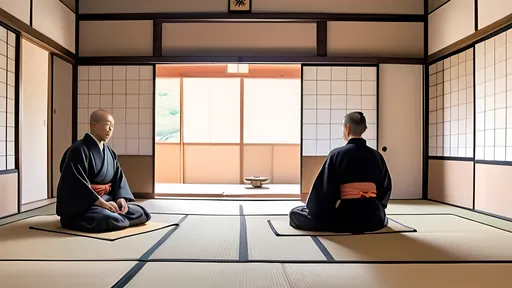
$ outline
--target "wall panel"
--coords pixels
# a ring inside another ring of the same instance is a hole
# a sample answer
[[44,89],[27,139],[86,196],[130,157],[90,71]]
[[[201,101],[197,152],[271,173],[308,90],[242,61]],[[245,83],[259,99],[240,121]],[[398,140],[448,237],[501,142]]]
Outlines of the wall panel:
[[153,66],[79,66],[78,71],[78,138],[81,139],[85,133],[89,131],[89,115],[96,109],[106,109],[113,117],[116,125],[112,137],[109,141],[109,145],[120,155],[153,155],[153,100],[154,96],[153,89]]
[[429,160],[428,179],[428,195],[429,199],[443,202],[468,208],[472,208],[473,204],[473,161],[459,161],[437,160]]
[[168,23],[163,25],[163,55],[191,55],[195,56],[203,54],[212,55],[225,55],[232,56],[234,52],[239,56],[262,55],[316,55],[316,25],[312,23]]
[[9,174],[1,174],[0,177],[0,218],[9,215],[13,214],[18,212],[18,173],[13,173]]
[[327,53],[329,56],[378,57],[423,57],[424,50],[423,23],[400,23],[366,22],[328,22],[327,33]]
[[239,184],[240,180],[240,145],[208,145],[184,144],[184,183],[191,184]]
[[326,157],[324,156],[301,156],[301,194],[308,194],[314,182],[316,177],[325,161]]
[[58,0],[38,0],[33,2],[33,27],[69,50],[74,53],[75,51],[75,14],[61,2]]
[[72,77],[73,69],[72,65],[54,56],[53,57],[53,73],[52,86],[53,94],[52,137],[52,157],[53,161],[52,165],[53,193],[52,195],[56,196],[57,187],[60,176],[60,161],[65,151],[72,143],[72,93],[73,81]]
[[[227,2],[224,0],[198,0],[194,1],[186,0],[142,0],[144,1],[136,0],[86,0],[79,3],[79,12],[82,14],[107,13],[169,13],[204,12],[227,12]],[[12,0],[3,0],[7,2]]]
[[428,51],[429,55],[438,51],[471,34],[475,31],[475,23],[474,0],[451,0],[440,8],[435,11],[428,16]]
[[475,79],[476,83],[476,142],[475,159],[482,160],[512,161],[512,29],[476,45],[475,50],[476,61],[475,63],[476,75]]
[[181,148],[180,144],[172,143],[155,143],[155,183],[181,183],[181,164],[180,160],[181,154]]
[[253,0],[253,12],[298,12],[321,13],[349,13],[404,14],[423,14],[423,0],[388,0],[384,1],[380,0],[346,0],[342,1],[336,0],[319,0],[315,1],[305,0],[283,0],[279,1],[271,0]]
[[0,0],[0,8],[4,10],[14,16],[28,25],[30,25],[30,12],[31,10],[30,5],[32,1],[30,0]]
[[273,170],[273,183],[282,184],[300,184],[300,159],[301,161],[300,145],[277,145],[273,147],[273,160],[272,164]]
[[154,187],[154,173],[153,156],[136,156],[120,155],[119,158],[120,165],[123,171],[128,182],[130,188],[133,193],[153,193]]
[[481,29],[511,14],[512,12],[512,1],[508,0],[479,0],[478,3],[478,29]]
[[474,129],[474,65],[473,48],[470,48],[451,57],[433,64],[429,66],[429,156],[473,157]]
[[269,177],[270,179],[269,183],[273,183],[275,182],[272,176],[273,168],[272,166],[273,162],[273,146],[269,145],[247,145],[243,147],[243,177],[252,176],[262,176]]
[[[20,159],[22,199],[23,204],[40,200],[46,199],[48,190],[48,164],[47,142],[48,136],[48,95],[49,73],[49,53],[35,45],[23,39],[21,50],[21,69],[22,73],[21,77],[20,110]],[[14,134],[14,127],[11,133]]]
[[475,209],[482,211],[487,212],[506,217],[512,218],[512,211],[509,204],[512,199],[512,193],[510,193],[510,175],[512,175],[512,166],[489,165],[477,163],[475,167]]
[[79,44],[79,56],[152,56],[153,50],[153,21],[80,21]]

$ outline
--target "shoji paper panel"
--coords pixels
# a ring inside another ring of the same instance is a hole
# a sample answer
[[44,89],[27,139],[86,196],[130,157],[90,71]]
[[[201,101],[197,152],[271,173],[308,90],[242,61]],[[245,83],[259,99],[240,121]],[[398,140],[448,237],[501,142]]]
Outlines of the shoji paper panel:
[[326,156],[333,149],[343,145],[341,121],[348,112],[361,111],[366,115],[368,128],[363,137],[368,140],[368,145],[376,150],[377,138],[377,67],[335,66],[303,66],[303,98],[302,107],[303,111],[302,156]]
[[[80,14],[109,13],[153,13],[157,12],[168,13],[207,12],[227,12],[228,3],[224,0],[197,0],[193,1],[189,0],[121,0],[85,0],[79,2],[79,10]],[[405,2],[409,0],[401,0]],[[3,0],[6,1],[13,1],[11,0]]]
[[0,170],[7,170],[15,168],[15,115],[17,114],[15,110],[15,65],[16,35],[2,27],[0,27]]
[[423,23],[394,23],[372,22],[328,22],[327,33],[327,54],[330,56],[340,55],[345,57],[349,56],[358,57],[423,57],[424,50]]
[[473,49],[471,48],[458,54],[430,65],[429,72],[429,156],[473,157],[474,129],[474,80]]
[[236,55],[240,56],[255,55],[304,55],[311,56],[316,55],[316,25],[312,23],[240,23],[233,22],[229,23],[163,23],[162,42],[164,55],[190,55],[194,56],[201,55],[210,55],[231,56]]
[[153,25],[152,21],[80,21],[80,36],[79,56],[152,56],[153,50]]
[[252,12],[300,12],[333,13],[366,13],[399,14],[423,14],[423,0],[388,0],[384,1],[380,0],[318,0],[314,1],[308,0],[282,0],[278,1],[272,0],[253,0]]
[[153,155],[153,66],[79,66],[78,97],[78,136],[79,140],[89,129],[89,116],[96,109],[104,109],[114,116],[115,128],[112,137],[109,141],[109,145],[120,155]]
[[475,16],[474,9],[474,0],[451,0],[440,8],[432,13],[428,17],[428,53],[430,54],[434,53],[447,46],[469,35],[474,32],[475,23],[474,20]]
[[512,161],[512,29],[497,36],[476,45],[476,115],[476,160],[483,160]]
[[479,0],[478,3],[478,29],[481,29],[507,16],[512,13],[512,1],[508,0]]
[[58,0],[38,0],[33,2],[33,27],[37,30],[49,37],[72,52],[75,52],[75,14],[61,2]]

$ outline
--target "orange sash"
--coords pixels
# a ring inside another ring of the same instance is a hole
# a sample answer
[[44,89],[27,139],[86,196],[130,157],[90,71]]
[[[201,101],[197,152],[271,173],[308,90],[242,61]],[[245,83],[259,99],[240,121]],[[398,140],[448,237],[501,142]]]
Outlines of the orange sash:
[[344,184],[340,186],[341,198],[344,199],[360,199],[365,198],[376,197],[377,189],[376,191],[376,186],[374,183],[366,182],[361,182],[357,183],[352,183]]
[[111,184],[109,183],[107,184],[92,184],[90,185],[93,190],[100,196],[102,196],[108,194],[111,190]]

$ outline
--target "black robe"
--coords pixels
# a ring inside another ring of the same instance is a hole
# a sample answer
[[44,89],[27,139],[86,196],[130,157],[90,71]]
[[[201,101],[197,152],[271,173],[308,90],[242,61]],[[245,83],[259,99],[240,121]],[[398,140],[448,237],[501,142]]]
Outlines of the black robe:
[[[360,233],[379,230],[387,226],[386,209],[391,195],[392,185],[390,174],[383,156],[376,150],[368,146],[363,138],[351,138],[345,146],[334,149],[330,152],[320,170],[313,184],[305,206],[294,208],[290,213],[290,225],[298,229],[320,231],[328,231],[344,233]],[[341,199],[340,185],[358,182],[367,182],[374,183],[377,189],[376,197],[357,199]]]
[[128,204],[129,210],[125,215],[111,212],[104,208],[94,205],[100,196],[91,188],[90,184],[111,184],[111,192],[101,197],[106,201],[116,201],[121,198],[125,199],[127,203],[135,200],[118,160],[116,153],[105,143],[102,150],[94,138],[87,133],[84,138],[74,143],[65,151],[60,164],[60,177],[57,189],[56,214],[61,217],[61,223],[64,228],[88,232],[105,232],[119,230],[131,226],[142,224],[150,220],[151,216],[142,206],[132,203]]

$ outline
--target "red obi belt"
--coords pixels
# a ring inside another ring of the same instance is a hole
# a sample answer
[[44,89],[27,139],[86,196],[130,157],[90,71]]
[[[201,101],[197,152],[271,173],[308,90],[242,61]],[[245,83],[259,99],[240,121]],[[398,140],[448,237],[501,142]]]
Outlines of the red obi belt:
[[90,185],[93,190],[100,196],[102,196],[108,194],[111,190],[111,184],[109,183],[107,184],[92,184]]
[[377,196],[376,184],[367,182],[359,182],[357,183],[352,183],[344,184],[340,186],[341,198],[344,199],[352,199],[373,198]]

